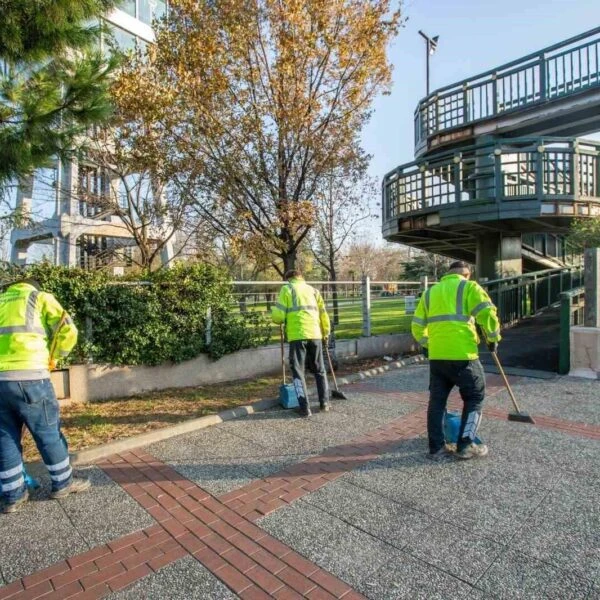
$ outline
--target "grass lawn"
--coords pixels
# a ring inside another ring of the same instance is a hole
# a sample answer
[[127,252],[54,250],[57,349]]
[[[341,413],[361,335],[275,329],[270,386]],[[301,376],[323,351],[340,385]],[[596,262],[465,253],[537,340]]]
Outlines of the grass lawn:
[[[395,297],[371,299],[371,330],[373,335],[392,333],[406,333],[410,331],[411,315],[406,315],[404,298]],[[362,305],[360,297],[352,299],[341,299],[339,309],[339,324],[335,327],[336,339],[352,339],[362,336]],[[279,339],[279,330],[274,326],[270,342],[275,344]],[[266,303],[261,305],[254,305],[251,309],[266,311]],[[327,308],[331,320],[333,318],[333,306],[330,301]]]

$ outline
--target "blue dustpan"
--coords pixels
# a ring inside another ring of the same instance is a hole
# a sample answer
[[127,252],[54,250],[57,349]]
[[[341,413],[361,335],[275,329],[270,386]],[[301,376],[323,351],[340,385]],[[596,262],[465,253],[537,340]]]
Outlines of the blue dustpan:
[[[461,415],[457,413],[451,412],[447,412],[445,416],[445,437],[447,442],[455,444],[458,442],[458,438],[461,420]],[[474,441],[475,444],[481,444],[482,442],[480,438],[476,437]]]

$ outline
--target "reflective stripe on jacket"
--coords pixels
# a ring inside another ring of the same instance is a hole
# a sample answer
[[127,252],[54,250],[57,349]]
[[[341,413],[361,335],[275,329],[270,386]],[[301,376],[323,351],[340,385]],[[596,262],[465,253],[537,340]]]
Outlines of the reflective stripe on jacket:
[[52,294],[36,290],[34,286],[24,283],[19,283],[9,287],[0,297],[0,372],[11,371],[48,370],[50,359],[49,353],[52,340],[56,338],[53,359],[67,356],[77,342],[77,330],[71,319],[64,311],[62,307]]
[[473,360],[478,358],[478,338],[475,322],[481,326],[488,342],[500,341],[500,325],[496,310],[485,290],[474,281],[470,281],[458,274],[450,274],[445,276],[435,285],[423,294],[415,312],[411,325],[411,333],[421,346],[428,348],[429,358],[435,360]]
[[279,324],[285,323],[287,340],[292,341],[308,339],[321,339],[330,334],[330,323],[324,302],[319,291],[309,285],[301,278],[294,278],[281,288],[276,305],[272,309],[272,320]]

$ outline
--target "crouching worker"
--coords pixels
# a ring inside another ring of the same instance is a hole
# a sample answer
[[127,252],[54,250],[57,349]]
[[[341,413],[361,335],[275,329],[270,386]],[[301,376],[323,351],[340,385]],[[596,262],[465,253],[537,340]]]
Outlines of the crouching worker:
[[0,297],[0,486],[3,502],[2,513],[13,513],[28,499],[29,495],[24,479],[21,438],[23,426],[29,429],[49,473],[52,485],[51,497],[57,499],[89,489],[90,483],[87,479],[73,476],[66,444],[60,430],[58,404],[49,373],[58,358],[67,356],[77,342],[77,330],[71,319],[52,294],[40,291],[37,281],[26,279],[10,286]]
[[329,391],[323,356],[323,343],[327,343],[327,338],[330,332],[330,321],[322,297],[317,290],[305,282],[299,270],[291,270],[285,273],[285,279],[289,282],[281,288],[276,305],[272,309],[272,318],[275,323],[280,324],[284,323],[290,350],[289,360],[295,389],[298,399],[301,417],[311,416],[305,379],[305,365],[314,374],[317,386],[319,403],[322,411],[329,411]]
[[471,274],[469,265],[461,260],[451,264],[449,271],[441,280],[422,295],[411,324],[412,335],[423,348],[430,361],[430,394],[427,421],[430,458],[437,460],[445,458],[446,450],[443,424],[448,397],[454,386],[458,386],[463,402],[463,409],[458,437],[456,457],[466,459],[486,456],[488,452],[487,446],[475,443],[477,430],[480,423],[485,392],[485,375],[479,359],[476,323],[483,329],[489,351],[496,351],[500,336],[500,326],[496,309],[486,292],[475,282],[469,280]]

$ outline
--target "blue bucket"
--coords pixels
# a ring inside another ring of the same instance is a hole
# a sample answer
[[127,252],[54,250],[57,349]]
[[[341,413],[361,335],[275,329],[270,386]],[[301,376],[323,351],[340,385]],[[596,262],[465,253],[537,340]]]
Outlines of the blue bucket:
[[[458,438],[461,420],[461,415],[457,413],[451,412],[446,412],[445,419],[445,429],[444,427],[446,442],[455,444],[458,442]],[[480,438],[476,437],[474,441],[475,444],[481,444],[482,442]]]

